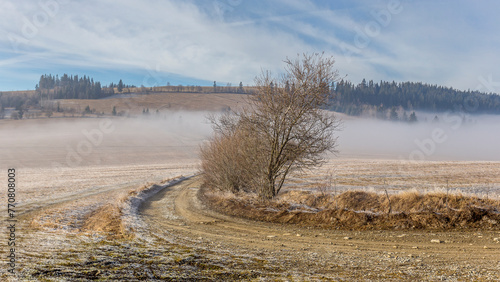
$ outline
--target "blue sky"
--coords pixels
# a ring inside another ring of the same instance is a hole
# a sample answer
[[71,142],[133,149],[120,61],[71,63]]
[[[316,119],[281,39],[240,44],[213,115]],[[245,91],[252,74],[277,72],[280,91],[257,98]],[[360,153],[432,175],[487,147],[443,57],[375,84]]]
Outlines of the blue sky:
[[386,0],[375,1],[239,0],[205,0],[177,1],[155,0],[132,1],[90,0],[19,0],[0,1],[0,91],[33,89],[41,74],[69,74],[88,75],[105,84],[123,79],[125,83],[145,86],[164,85],[168,82],[174,85],[211,85],[215,79],[219,85],[244,83],[252,86],[254,77],[264,70],[279,72],[283,69],[283,59],[305,52],[323,52],[336,58],[336,66],[341,76],[359,84],[362,78],[375,80],[418,81],[464,89],[500,92],[500,34],[498,30],[500,26],[500,1],[434,1]]

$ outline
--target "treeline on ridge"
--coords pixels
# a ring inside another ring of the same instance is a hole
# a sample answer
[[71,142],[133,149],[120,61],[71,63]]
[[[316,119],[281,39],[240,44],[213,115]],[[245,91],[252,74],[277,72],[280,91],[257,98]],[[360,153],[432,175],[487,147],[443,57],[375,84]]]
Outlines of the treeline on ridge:
[[85,74],[82,78],[77,75],[69,75],[65,74],[60,77],[58,75],[54,76],[45,74],[41,76],[39,82],[35,88],[38,93],[42,95],[46,95],[48,99],[96,99],[108,97],[114,94],[114,88],[117,87],[118,92],[122,92],[122,88],[135,87],[130,85],[124,85],[121,79],[118,84],[111,83],[109,86],[102,87],[99,81],[94,82],[93,78],[87,77]]
[[[343,80],[331,86],[332,101],[330,109],[352,115],[361,115],[373,113],[380,117],[381,113],[389,113],[395,109],[399,109],[410,112],[415,110],[437,112],[452,111],[463,111],[481,113],[500,114],[500,96],[496,94],[488,94],[477,91],[463,91],[441,86],[427,84],[420,82],[404,82],[400,83],[383,81],[376,83],[364,79],[357,85],[349,81]],[[121,79],[118,84],[112,83],[108,86],[101,87],[101,83],[87,76],[80,77],[65,74],[61,77],[50,75],[42,75],[36,89],[43,95],[44,89],[48,99],[96,99],[108,97],[115,94],[115,88],[120,94],[124,89],[137,88],[132,85],[124,85]],[[160,91],[195,92],[209,93],[214,92],[241,93],[251,93],[250,89],[244,89],[241,81],[238,87],[234,87],[229,84],[221,86],[214,81],[213,87],[190,86],[172,86],[168,82],[166,87],[147,88],[143,86],[137,92],[145,94]]]
[[456,111],[463,111],[471,113],[477,113],[500,114],[500,96],[497,94],[488,94],[477,91],[463,91],[441,86],[425,84],[420,82],[405,82],[401,83],[380,81],[380,83],[375,83],[371,80],[367,83],[364,78],[361,83],[355,85],[351,82],[342,80],[334,85],[331,89],[332,95],[331,110],[345,113],[351,115],[360,115],[367,114],[367,112],[378,113],[392,112],[396,109],[401,109],[407,111],[412,111],[416,110],[433,112]]
[[[345,79],[332,84],[329,88],[331,99],[327,109],[334,111],[356,116],[366,116],[384,119],[408,121],[416,121],[415,111],[442,112],[446,111],[467,112],[473,114],[500,114],[500,95],[491,93],[489,94],[477,91],[464,91],[442,86],[432,85],[419,82],[404,82],[400,83],[383,81],[377,83],[363,79],[361,83],[355,84]],[[221,85],[214,81],[213,86],[171,85],[167,81],[166,86],[150,87],[127,85],[121,80],[116,84],[114,83],[104,86],[99,82],[88,76],[69,75],[65,74],[61,76],[49,74],[41,76],[33,94],[12,94],[0,92],[0,118],[5,108],[11,107],[20,112],[32,108],[43,108],[41,101],[57,99],[97,99],[109,97],[117,93],[147,94],[169,92],[212,93],[232,93],[247,94],[255,92],[253,87],[244,87],[242,82],[235,86],[229,84]]]

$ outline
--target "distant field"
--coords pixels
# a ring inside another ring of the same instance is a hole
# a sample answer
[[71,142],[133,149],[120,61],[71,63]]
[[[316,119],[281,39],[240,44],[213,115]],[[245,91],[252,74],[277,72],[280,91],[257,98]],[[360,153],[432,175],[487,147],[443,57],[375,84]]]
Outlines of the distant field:
[[19,90],[15,91],[0,91],[0,95],[36,95],[36,91],[34,90]]

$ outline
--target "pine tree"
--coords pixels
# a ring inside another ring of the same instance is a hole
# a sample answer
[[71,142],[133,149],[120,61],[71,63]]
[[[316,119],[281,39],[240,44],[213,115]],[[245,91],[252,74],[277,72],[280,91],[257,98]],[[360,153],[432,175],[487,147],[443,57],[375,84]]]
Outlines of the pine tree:
[[123,86],[123,82],[121,78],[120,80],[117,87],[118,92],[119,92],[121,93],[123,89],[124,85]]
[[394,121],[398,121],[399,119],[398,114],[395,107],[394,106],[391,110],[390,115],[390,120]]
[[412,123],[414,123],[418,121],[416,115],[414,111],[413,111],[409,118],[409,122]]
[[407,111],[404,111],[402,120],[405,122],[408,122],[409,118],[408,120],[408,116],[406,112]]
[[243,87],[243,83],[241,81],[239,84],[238,93],[244,93]]

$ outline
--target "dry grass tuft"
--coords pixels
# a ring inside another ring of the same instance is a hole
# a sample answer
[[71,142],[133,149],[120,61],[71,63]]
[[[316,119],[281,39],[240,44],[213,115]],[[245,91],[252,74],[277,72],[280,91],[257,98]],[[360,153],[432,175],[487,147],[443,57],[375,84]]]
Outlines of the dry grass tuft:
[[385,229],[425,229],[440,230],[463,229],[477,229],[500,230],[500,201],[467,196],[458,194],[434,193],[421,194],[415,191],[403,192],[389,196],[372,192],[358,191],[348,191],[335,196],[329,194],[306,191],[291,190],[280,195],[279,199],[264,201],[248,196],[241,198],[215,192],[208,192],[205,187],[200,193],[200,198],[211,208],[220,212],[245,218],[280,223],[291,223],[308,226],[315,226],[336,229],[370,230]]
[[89,214],[84,223],[80,231],[86,232],[90,231],[95,232],[101,232],[105,233],[108,237],[113,238],[127,238],[132,236],[126,232],[126,229],[122,220],[122,214],[121,210],[117,205],[111,204],[107,204],[95,210]]

